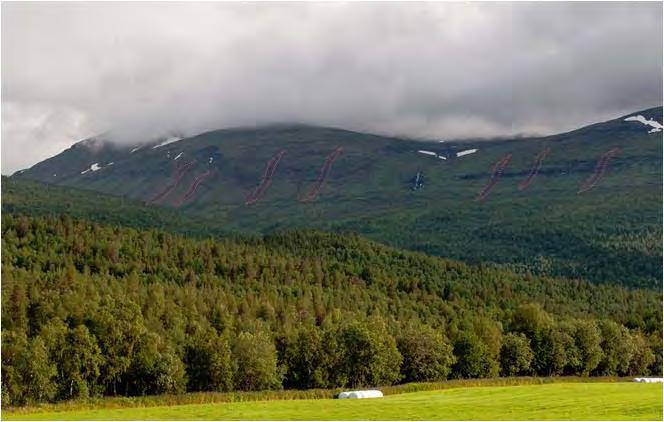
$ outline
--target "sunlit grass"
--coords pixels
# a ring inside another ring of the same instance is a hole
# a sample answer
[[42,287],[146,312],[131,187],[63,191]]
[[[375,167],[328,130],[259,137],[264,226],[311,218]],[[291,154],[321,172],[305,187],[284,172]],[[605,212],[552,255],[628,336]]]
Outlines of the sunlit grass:
[[202,420],[391,420],[400,419],[423,420],[655,420],[662,420],[662,384],[619,383],[566,383],[496,387],[472,387],[391,395],[380,399],[362,400],[338,400],[328,399],[306,400],[285,400],[132,408],[88,410],[40,413],[5,413],[2,417],[9,420],[23,419],[38,420],[56,419],[65,420],[133,420],[139,419]]

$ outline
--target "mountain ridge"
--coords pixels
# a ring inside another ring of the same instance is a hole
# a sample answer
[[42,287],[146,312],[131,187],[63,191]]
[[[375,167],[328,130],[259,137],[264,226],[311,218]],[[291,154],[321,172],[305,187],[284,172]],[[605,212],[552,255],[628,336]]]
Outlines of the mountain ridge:
[[[211,130],[188,136],[175,135],[186,141],[190,139],[209,134],[227,133],[271,130],[276,129],[286,130],[293,129],[312,129],[342,132],[371,136],[402,141],[430,143],[442,142],[436,139],[425,137],[412,137],[400,135],[391,135],[359,131],[335,126],[318,125],[296,122],[273,123],[255,126],[238,126]],[[569,134],[587,130],[596,126],[615,121],[621,121],[630,116],[642,114],[647,118],[651,118],[662,121],[662,106],[657,106],[630,113],[611,119],[586,125],[572,130],[549,135],[538,135],[520,134],[491,137],[485,137],[451,138],[443,141],[456,144],[476,142],[491,142],[544,139],[550,138],[554,139]],[[163,141],[166,137],[158,138],[154,141],[136,144],[119,144],[103,139],[103,135],[97,135],[77,142],[62,152],[35,164],[36,165],[49,160],[71,149],[80,147],[90,142],[101,141],[105,147],[112,147],[117,150],[122,151],[138,148],[153,147]],[[8,176],[17,176],[31,169],[34,165],[28,168],[18,170]]]
[[[163,207],[208,227],[223,227],[226,232],[261,233],[296,228],[355,232],[387,244],[474,263],[489,262],[556,276],[580,277],[599,282],[620,282],[628,285],[657,286],[661,283],[661,246],[652,240],[661,237],[662,133],[647,133],[652,127],[625,118],[640,114],[652,119],[661,116],[661,108],[653,108],[550,137],[473,142],[427,142],[399,139],[336,129],[297,125],[273,126],[254,131],[219,130],[172,142],[159,148],[143,147],[135,152],[98,150],[92,156],[87,148],[75,147],[18,175],[11,180],[29,179],[51,184],[85,189],[140,201],[152,207]],[[491,171],[501,161],[504,169]],[[541,161],[535,159],[548,151]],[[616,147],[615,154],[605,156]]]

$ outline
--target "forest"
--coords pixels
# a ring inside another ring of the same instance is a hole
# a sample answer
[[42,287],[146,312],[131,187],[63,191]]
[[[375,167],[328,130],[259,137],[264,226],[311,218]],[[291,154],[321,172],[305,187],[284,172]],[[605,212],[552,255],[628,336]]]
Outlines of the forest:
[[[659,206],[661,196],[631,188],[628,192],[598,199],[596,204],[579,210],[572,202],[562,201],[557,205],[542,203],[509,203],[509,212],[501,212],[499,218],[492,210],[443,208],[432,210],[420,203],[417,210],[336,222],[331,222],[321,216],[293,217],[297,221],[291,225],[276,225],[255,234],[257,222],[246,222],[241,230],[212,215],[189,215],[164,207],[147,206],[128,199],[87,190],[16,179],[2,176],[2,212],[32,216],[47,216],[63,214],[100,223],[143,229],[157,228],[191,237],[208,238],[245,237],[249,235],[292,229],[329,231],[337,233],[353,232],[384,244],[475,264],[502,266],[518,273],[589,280],[595,283],[610,283],[661,290],[662,224]],[[305,225],[306,221],[315,223],[312,227]]]
[[522,375],[662,375],[662,294],[657,291],[515,272],[488,265],[472,265],[393,248],[354,235],[307,231],[284,231],[262,236],[213,238],[191,237],[155,229],[126,227],[61,216],[32,217],[4,212],[2,221],[2,400],[5,405],[22,405],[108,395],[129,396],[197,391],[221,391],[383,386],[406,382]]

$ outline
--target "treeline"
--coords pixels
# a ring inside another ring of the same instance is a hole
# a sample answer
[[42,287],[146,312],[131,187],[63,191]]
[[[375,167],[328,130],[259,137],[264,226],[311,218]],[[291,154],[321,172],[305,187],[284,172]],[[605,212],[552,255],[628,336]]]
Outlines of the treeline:
[[139,395],[183,392],[380,386],[402,382],[521,375],[661,375],[661,295],[656,292],[574,281],[522,276],[492,268],[476,267],[385,247],[354,236],[293,232],[252,240],[194,240],[156,231],[128,229],[63,218],[30,218],[4,214],[2,224],[2,398],[5,404],[17,405],[103,395]]

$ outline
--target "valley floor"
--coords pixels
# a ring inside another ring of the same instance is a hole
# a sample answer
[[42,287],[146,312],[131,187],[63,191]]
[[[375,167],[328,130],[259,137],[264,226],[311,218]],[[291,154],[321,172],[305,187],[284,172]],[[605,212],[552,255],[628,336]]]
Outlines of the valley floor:
[[455,420],[662,420],[662,384],[647,384],[630,382],[596,383],[563,383],[492,387],[475,387],[457,388],[441,391],[430,391],[392,395],[380,399],[358,400],[336,400],[328,399],[306,400],[282,400],[169,406],[34,413],[30,412],[3,412],[2,419],[9,420],[204,420]]

